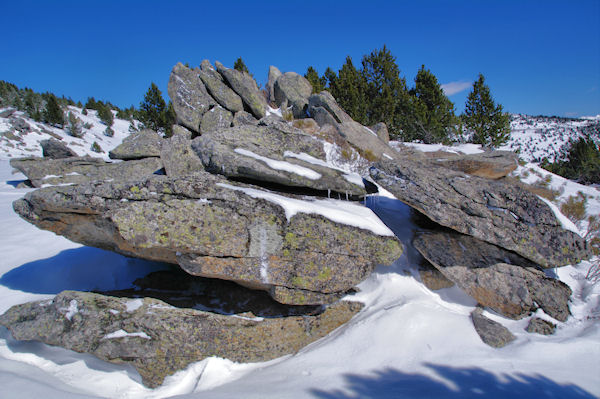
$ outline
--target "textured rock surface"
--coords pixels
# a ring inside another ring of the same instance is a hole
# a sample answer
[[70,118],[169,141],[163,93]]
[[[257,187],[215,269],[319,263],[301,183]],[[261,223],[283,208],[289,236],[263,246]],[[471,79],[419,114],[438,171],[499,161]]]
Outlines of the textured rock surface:
[[232,89],[241,97],[243,102],[249,109],[254,116],[259,119],[265,116],[267,108],[266,100],[260,92],[253,78],[246,73],[225,67],[217,61],[215,64],[218,72],[222,75]]
[[509,184],[499,180],[491,180],[468,175],[431,164],[415,161],[408,157],[404,157],[394,162],[382,161],[370,169],[370,173],[375,182],[391,192],[400,200],[424,214],[435,222],[462,233],[467,234],[517,253],[544,267],[552,267],[575,263],[590,256],[586,243],[578,235],[563,229],[550,208],[542,200],[518,186]]
[[507,151],[495,151],[476,154],[461,155],[448,157],[447,159],[438,159],[438,163],[445,167],[472,175],[490,179],[498,179],[506,176],[517,168],[518,164],[518,158],[515,153]]
[[390,140],[389,133],[386,124],[383,122],[379,122],[371,127],[371,131],[372,130],[376,133],[380,140],[387,144]]
[[338,123],[349,122],[353,121],[351,117],[339,106],[331,94],[327,91],[323,91],[319,93],[311,95],[309,98],[309,102],[308,109],[311,117],[313,113],[312,109],[314,108],[321,107],[327,111],[334,119]]
[[139,159],[150,157],[159,157],[161,152],[162,139],[158,133],[150,129],[145,129],[138,132],[134,132],[125,138],[122,143],[109,152],[109,157],[112,159],[128,160]]
[[270,126],[241,126],[209,132],[193,140],[192,146],[208,171],[229,177],[250,179],[296,187],[304,187],[323,191],[326,195],[328,190],[359,196],[366,194],[364,187],[349,181],[341,171],[313,163],[306,162],[289,154],[305,154],[322,163],[326,162],[323,142],[315,137],[282,122],[277,122]]
[[306,114],[306,109],[308,105],[308,99],[311,95],[312,91],[312,86],[308,80],[302,76],[294,72],[287,72],[277,78],[274,85],[274,90],[275,102],[278,107],[284,104],[292,107],[292,111],[295,118],[303,118]]
[[431,290],[439,290],[445,288],[451,287],[455,285],[452,281],[447,278],[437,269],[428,262],[423,262],[423,264],[419,265],[419,273],[421,280],[425,286]]
[[414,247],[447,278],[455,283],[462,289],[477,300],[480,305],[490,308],[501,314],[514,319],[525,317],[540,307],[549,315],[564,322],[570,314],[568,304],[571,292],[567,285],[557,280],[547,277],[530,262],[516,254],[468,236],[450,232],[440,233],[419,234],[414,240]]
[[224,83],[222,77],[212,66],[208,60],[203,60],[201,66],[201,70],[199,75],[202,81],[205,85],[208,91],[212,96],[220,105],[233,113],[243,110],[243,103],[241,97],[236,94],[233,90]]
[[[403,247],[395,237],[383,237],[355,227],[337,223],[316,214],[298,213],[288,219],[282,207],[276,203],[251,196],[241,191],[239,187],[224,185],[224,178],[198,171],[195,175],[178,178],[163,176],[153,176],[141,181],[93,183],[75,186],[46,188],[29,193],[23,198],[12,203],[15,211],[31,223],[83,244],[114,251],[125,255],[180,264],[189,274],[235,281],[248,287],[268,290],[275,286],[335,295],[345,292],[366,278],[377,264],[390,264],[400,256]],[[266,192],[276,202],[287,198]],[[250,193],[255,196],[262,192],[255,190]],[[307,300],[298,304],[310,304]]]
[[186,134],[174,134],[173,136],[165,140],[164,140],[160,154],[161,160],[166,172],[167,176],[181,176],[204,170],[204,168],[199,158],[192,149],[190,136]]
[[361,309],[361,303],[343,301],[329,307],[320,315],[258,319],[250,317],[233,317],[198,310],[175,308],[160,300],[149,298],[140,299],[117,298],[97,294],[65,291],[48,301],[33,302],[13,307],[0,317],[0,323],[8,328],[17,340],[35,340],[80,352],[93,354],[101,359],[116,363],[128,363],[133,365],[141,375],[144,384],[150,387],[158,387],[166,376],[184,368],[189,364],[210,356],[224,357],[237,362],[255,362],[269,360],[287,354],[294,353],[309,343],[326,335],[347,321]]
[[26,175],[34,187],[41,187],[45,185],[74,184],[95,180],[107,180],[114,179],[125,180],[140,179],[152,174],[162,168],[162,162],[157,158],[150,158],[114,163],[107,162],[99,158],[85,157],[70,157],[72,158],[56,159],[28,158],[14,159],[10,161],[11,166]]
[[43,157],[49,159],[59,159],[79,156],[72,150],[68,147],[62,142],[53,138],[45,140],[41,140],[40,144],[42,148]]
[[536,317],[531,319],[526,328],[526,331],[530,333],[535,333],[543,335],[550,335],[554,333],[556,329],[556,325],[548,321]]
[[173,136],[180,136],[189,140],[191,140],[193,135],[191,131],[182,126],[178,125],[174,124],[176,125],[172,125],[172,128]]
[[505,346],[517,338],[507,329],[499,323],[489,319],[483,315],[481,309],[477,307],[471,314],[471,318],[476,331],[484,343],[495,348],[500,348]]
[[384,158],[390,159],[396,157],[396,152],[387,144],[380,139],[375,132],[354,121],[350,121],[348,122],[344,122],[335,126],[342,137],[361,152],[364,157],[372,161]]
[[200,69],[192,70],[186,67],[179,62],[173,69],[170,76],[168,84],[168,94],[172,102],[177,118],[177,123],[182,125],[194,132],[199,132],[199,126],[203,115],[211,106],[216,105],[215,101],[209,94],[199,76]]
[[200,132],[203,134],[209,133],[219,129],[226,128],[230,127],[232,123],[233,119],[232,113],[220,106],[215,106],[203,115],[202,120],[200,126]]
[[239,111],[234,114],[234,115],[232,123],[233,126],[250,125],[256,125],[258,124],[258,120],[251,114],[245,111]]
[[266,85],[266,89],[269,96],[269,101],[273,103],[275,103],[275,99],[274,88],[275,82],[282,74],[280,70],[276,67],[274,66],[270,66],[269,69],[268,76],[268,80]]

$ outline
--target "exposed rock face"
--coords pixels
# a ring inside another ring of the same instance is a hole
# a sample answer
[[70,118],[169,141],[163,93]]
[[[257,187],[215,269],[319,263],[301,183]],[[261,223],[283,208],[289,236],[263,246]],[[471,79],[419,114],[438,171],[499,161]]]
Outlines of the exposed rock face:
[[109,158],[114,159],[129,160],[140,159],[150,157],[159,157],[161,152],[162,139],[158,133],[150,129],[144,129],[138,132],[135,132],[126,137],[121,144],[109,152]]
[[548,321],[536,317],[531,319],[527,327],[526,326],[526,331],[530,333],[535,333],[543,335],[550,335],[554,333],[556,329],[556,325]]
[[349,122],[353,121],[351,117],[339,106],[331,94],[327,91],[323,91],[320,93],[311,95],[309,98],[309,105],[308,110],[310,115],[313,115],[313,109],[319,107],[325,109],[334,119],[338,123]]
[[34,187],[41,187],[45,185],[74,184],[95,180],[108,180],[112,179],[125,180],[136,180],[151,175],[163,167],[159,158],[151,158],[115,163],[107,162],[99,158],[85,157],[69,157],[71,158],[56,159],[28,158],[14,159],[10,161],[11,166],[26,175]]
[[[177,178],[154,176],[139,181],[94,183],[65,187],[52,187],[31,192],[13,205],[16,212],[35,225],[62,235],[73,241],[141,258],[177,263],[190,274],[235,281],[248,287],[269,290],[278,285],[293,290],[304,290],[337,297],[367,277],[376,264],[390,264],[399,257],[402,251],[401,245],[395,237],[380,236],[366,230],[335,222],[317,214],[298,213],[289,217],[279,204],[289,202],[295,207],[336,206],[329,200],[307,202],[299,197],[289,198],[261,190],[226,184],[223,178],[202,171],[192,176]],[[302,301],[302,295],[287,294],[287,300]],[[312,299],[305,298],[300,304],[311,304]],[[353,212],[360,212],[361,207],[354,204]]]
[[220,105],[233,113],[243,110],[243,105],[241,97],[237,95],[234,91],[225,84],[222,77],[212,66],[208,60],[203,60],[201,65],[200,78],[212,96]]
[[[283,128],[278,124],[270,126],[241,126],[213,131],[194,139],[192,146],[208,171],[229,177],[244,178],[295,187],[303,187],[325,191],[329,190],[352,195],[365,195],[362,179],[357,182],[341,171],[324,166],[325,156],[322,141],[286,124]],[[308,159],[313,162],[307,162],[303,160]]]
[[242,98],[243,102],[249,109],[255,117],[259,119],[265,116],[267,108],[266,100],[259,91],[255,81],[250,75],[233,69],[227,68],[217,61],[215,64],[219,73],[223,76],[231,88]]
[[525,317],[540,307],[549,315],[564,322],[570,314],[568,304],[571,292],[567,285],[557,280],[547,277],[530,262],[520,256],[474,238],[456,233],[439,233],[417,235],[414,241],[414,247],[445,276],[478,301],[480,305],[489,307],[499,313],[514,319]]
[[173,105],[177,118],[177,123],[182,125],[194,132],[199,132],[199,126],[203,115],[210,107],[216,105],[215,101],[208,93],[204,85],[199,76],[200,69],[192,70],[186,67],[179,62],[173,69],[170,76],[168,84],[168,93]]
[[379,138],[376,133],[355,121],[351,121],[335,125],[339,134],[362,153],[363,156],[371,161],[382,159],[391,159],[396,157],[396,152]]
[[256,125],[258,124],[258,120],[251,114],[245,111],[239,111],[234,114],[234,115],[232,123],[232,126],[251,125]]
[[470,315],[476,331],[484,343],[495,348],[500,348],[505,346],[517,338],[505,327],[498,323],[484,316],[480,308],[476,308]]
[[199,171],[203,171],[204,168],[199,158],[192,149],[190,135],[188,134],[175,133],[172,137],[164,140],[161,151],[160,156],[166,172],[167,176],[184,176]]
[[495,151],[476,154],[461,155],[448,157],[448,159],[438,159],[439,164],[445,167],[472,175],[490,179],[498,179],[506,176],[516,169],[518,165],[518,158],[516,154],[508,151]]
[[455,285],[454,282],[445,277],[439,270],[434,267],[428,262],[423,262],[419,267],[419,273],[421,280],[426,287],[433,291],[451,287]]
[[277,78],[274,85],[274,91],[275,101],[278,106],[285,104],[292,107],[292,111],[295,118],[302,118],[306,116],[306,109],[308,105],[308,99],[312,92],[312,86],[308,80],[302,76],[294,72],[287,72]]
[[380,140],[387,144],[390,140],[389,133],[386,125],[384,122],[380,122],[371,127],[371,131],[372,130],[376,133]]
[[403,157],[395,162],[381,161],[369,171],[375,181],[408,205],[418,210],[437,223],[462,233],[467,234],[517,253],[544,267],[552,267],[575,263],[590,256],[586,244],[578,235],[563,229],[551,210],[542,200],[518,186],[508,184],[498,180],[491,180],[468,175],[431,164],[415,161],[408,157]]
[[47,159],[59,159],[79,156],[72,150],[59,140],[52,138],[45,140],[40,141],[41,148],[42,146],[43,157]]
[[40,341],[79,352],[90,353],[104,360],[115,363],[130,363],[138,370],[146,386],[158,387],[166,377],[194,362],[210,356],[224,357],[239,362],[252,362],[265,361],[287,354],[294,353],[309,343],[322,337],[346,322],[359,311],[362,305],[354,302],[340,302],[331,306],[319,315],[260,319],[227,316],[191,309],[175,308],[160,300],[148,298],[138,299],[117,298],[97,294],[66,291],[49,301],[34,302],[15,306],[0,317],[0,323],[8,328],[16,339]]
[[230,112],[223,108],[219,106],[215,106],[203,115],[200,127],[201,134],[205,134],[223,128],[227,128],[231,126],[233,120],[233,116]]
[[191,140],[193,135],[191,131],[182,126],[174,124],[172,127],[173,136],[180,136],[189,140]]
[[269,68],[268,77],[268,81],[266,85],[266,87],[269,97],[269,101],[273,103],[277,102],[276,101],[275,99],[274,88],[275,82],[282,74],[280,70],[276,67],[274,66],[270,66]]

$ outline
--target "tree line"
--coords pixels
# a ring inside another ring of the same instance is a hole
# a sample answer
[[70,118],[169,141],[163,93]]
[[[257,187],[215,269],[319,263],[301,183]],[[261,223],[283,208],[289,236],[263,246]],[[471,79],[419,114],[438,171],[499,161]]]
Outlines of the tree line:
[[329,66],[321,77],[313,66],[308,66],[305,76],[313,87],[313,92],[317,93],[323,90],[328,90],[344,110],[355,120],[367,126],[381,122],[385,122],[392,138],[404,141],[421,141],[425,143],[450,143],[466,132],[473,142],[490,147],[496,147],[506,142],[510,136],[510,124],[508,114],[504,113],[501,105],[495,103],[482,73],[475,82],[462,115],[456,117],[453,103],[448,99],[434,74],[423,65],[417,73],[413,87],[409,88],[405,78],[401,76],[396,59],[385,45],[381,48],[363,56],[360,68],[355,67],[352,58],[348,56],[343,66],[336,72]]

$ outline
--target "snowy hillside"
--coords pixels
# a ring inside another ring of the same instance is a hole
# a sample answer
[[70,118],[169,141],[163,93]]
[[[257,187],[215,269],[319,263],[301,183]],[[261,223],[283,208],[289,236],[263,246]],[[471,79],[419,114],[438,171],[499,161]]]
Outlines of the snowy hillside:
[[[488,310],[483,314],[507,326],[517,340],[500,350],[484,345],[475,331],[469,315],[477,303],[456,287],[431,291],[422,282],[411,252],[407,252],[390,267],[380,267],[359,286],[360,291],[348,298],[365,304],[364,309],[345,325],[296,354],[261,363],[241,364],[214,357],[195,363],[167,378],[161,388],[147,389],[133,367],[106,363],[92,356],[34,342],[16,341],[4,327],[0,328],[0,397],[39,398],[160,398],[172,397],[201,398],[488,398],[592,398],[600,396],[600,283],[586,277],[592,263],[586,262],[548,271],[570,286],[573,292],[570,308],[572,315],[564,322],[556,321],[542,311],[520,320],[510,320]],[[41,230],[19,218],[12,210],[12,202],[32,189],[15,188],[22,175],[13,175],[7,159],[41,154],[40,140],[53,136],[59,137],[79,154],[107,157],[107,153],[128,135],[129,122],[115,119],[113,139],[103,135],[104,128],[92,110],[86,117],[77,108],[69,107],[83,122],[92,124],[80,140],[63,131],[26,119],[30,132],[11,131],[13,123],[7,117],[0,120],[0,206],[0,247],[4,257],[0,265],[0,314],[15,304],[51,298],[61,290],[124,289],[133,286],[134,279],[165,266],[154,262],[130,259],[113,253],[79,245],[48,231]],[[600,215],[600,191],[551,174],[532,163],[524,163],[512,175],[525,183],[555,192],[553,203],[558,207],[581,191],[586,195],[586,216]],[[409,208],[395,199],[373,196],[366,201],[402,241],[410,240]],[[527,333],[525,329],[531,317],[540,317],[557,325],[556,333],[549,336]],[[442,150],[474,153],[482,150],[474,145],[451,147],[416,145],[422,151]],[[522,137],[537,137],[533,131],[542,125],[524,125],[522,132],[512,138],[515,144]],[[583,235],[588,227],[584,222],[572,227]],[[105,152],[97,154],[90,150],[95,140]],[[552,141],[551,134],[546,133],[545,144]],[[570,223],[556,210],[565,224]]]
[[511,137],[508,143],[499,149],[515,151],[519,152],[520,158],[527,162],[539,162],[545,157],[552,161],[555,155],[559,155],[563,146],[568,143],[570,139],[576,140],[584,135],[588,135],[600,141],[600,116],[577,119],[537,116],[531,116],[519,114],[511,114]]
[[[68,110],[81,120],[83,137],[79,138],[70,135],[67,128],[62,129],[39,122],[34,121],[21,111],[16,111],[10,115],[1,116],[7,113],[7,109],[0,109],[0,159],[35,156],[42,156],[42,150],[39,142],[53,137],[60,140],[66,144],[80,156],[86,155],[108,159],[108,152],[122,142],[124,138],[130,134],[129,127],[131,122],[115,118],[112,128],[115,136],[109,137],[104,134],[106,127],[97,116],[97,110],[87,110],[87,115],[83,115],[80,108],[68,105]],[[100,146],[101,152],[92,151],[92,146],[95,141]]]

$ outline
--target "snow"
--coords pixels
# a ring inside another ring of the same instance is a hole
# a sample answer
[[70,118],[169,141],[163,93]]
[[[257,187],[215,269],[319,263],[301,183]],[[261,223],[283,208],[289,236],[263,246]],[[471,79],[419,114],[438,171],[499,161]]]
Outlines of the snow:
[[68,308],[62,308],[61,311],[66,311],[65,316],[69,321],[71,321],[73,316],[79,312],[78,308],[78,304],[76,300],[71,300]]
[[259,160],[263,162],[268,166],[273,169],[280,170],[296,174],[307,178],[312,180],[316,180],[321,179],[322,175],[310,169],[297,165],[284,161],[275,160],[273,159],[258,155],[248,150],[240,148],[236,148],[234,151],[239,154]]
[[122,329],[121,329],[111,333],[107,334],[101,339],[114,339],[128,337],[137,337],[145,339],[151,339],[150,335],[149,337],[145,332],[137,332],[129,333]]
[[564,229],[571,231],[581,236],[583,236],[579,230],[573,222],[561,213],[557,206],[550,202],[548,199],[538,196],[538,198],[547,204],[550,208]]
[[321,160],[310,155],[305,153],[296,153],[289,151],[284,151],[284,157],[289,157],[298,159],[308,163],[329,168],[340,171],[344,173],[343,177],[351,183],[359,186],[364,188],[364,183],[361,176],[357,173],[349,171],[349,168],[342,168],[333,164],[333,163]]
[[126,311],[129,312],[133,312],[143,306],[143,299],[139,298],[135,299],[133,299],[128,301],[126,304]]
[[217,183],[218,186],[243,192],[247,195],[256,198],[261,198],[274,203],[280,206],[284,209],[288,221],[297,213],[317,214],[336,222],[361,228],[383,236],[393,236],[393,233],[372,211],[365,207],[340,200],[326,199],[315,199],[309,198],[302,200],[287,197],[267,191],[235,186],[223,183]]
[[481,145],[468,143],[449,146],[441,144],[427,144],[407,142],[390,141],[391,148],[397,148],[402,145],[406,146],[411,147],[420,151],[425,152],[433,152],[440,151],[459,154],[475,154],[484,152]]

